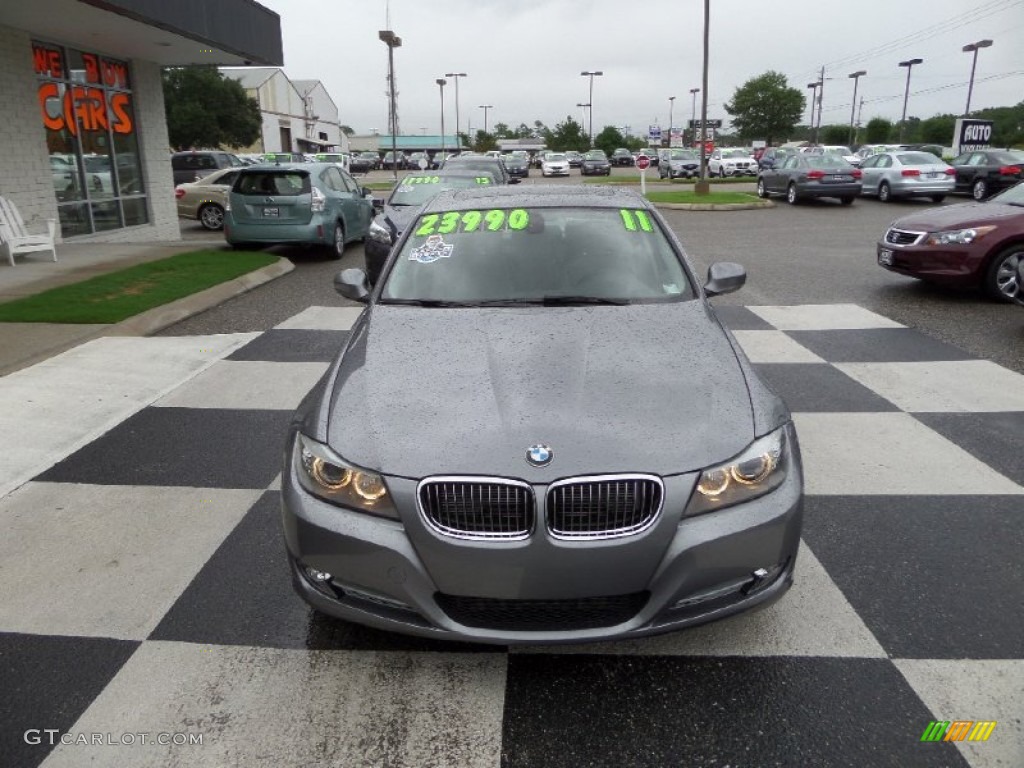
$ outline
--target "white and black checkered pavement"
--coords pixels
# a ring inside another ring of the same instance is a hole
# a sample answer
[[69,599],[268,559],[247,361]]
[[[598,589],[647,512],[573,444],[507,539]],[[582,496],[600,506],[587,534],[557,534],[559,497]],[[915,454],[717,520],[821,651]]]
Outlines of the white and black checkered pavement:
[[[380,632],[315,615],[291,591],[279,521],[279,479],[286,427],[295,406],[326,370],[359,309],[314,306],[264,334],[97,340],[0,381],[0,766],[140,766],[653,766],[1024,766],[1024,588],[1019,577],[1024,538],[1024,377],[854,305],[720,307],[720,313],[754,363],[794,412],[805,461],[807,498],[804,535],[794,587],[780,602],[763,611],[656,638],[595,645],[508,649],[433,642]],[[71,734],[202,733],[203,745],[29,744],[23,736],[30,729],[54,729]],[[996,720],[998,725],[987,743],[920,743],[929,720]]]

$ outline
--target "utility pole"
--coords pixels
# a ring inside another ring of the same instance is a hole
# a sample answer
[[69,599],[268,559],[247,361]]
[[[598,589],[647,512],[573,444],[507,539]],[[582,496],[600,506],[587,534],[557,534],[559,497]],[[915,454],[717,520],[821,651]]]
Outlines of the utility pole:
[[702,109],[700,155],[700,180],[695,183],[695,195],[706,195],[710,193],[710,188],[707,176],[706,138],[709,64],[710,0],[704,0],[703,56],[702,90]]
[[857,113],[856,125],[855,126],[853,143],[856,144],[858,140],[859,136],[859,129],[861,125],[862,113],[864,102],[863,96],[862,95],[859,105]]
[[866,70],[862,70],[849,74],[848,77],[854,79],[854,90],[851,108],[849,143],[853,144],[855,139],[854,122],[854,116],[857,100],[857,88],[860,77],[867,74]]
[[818,145],[820,126],[821,128],[823,94],[825,75],[825,69],[822,65],[818,82],[819,86],[817,91],[818,109],[818,117],[814,133],[813,144]]

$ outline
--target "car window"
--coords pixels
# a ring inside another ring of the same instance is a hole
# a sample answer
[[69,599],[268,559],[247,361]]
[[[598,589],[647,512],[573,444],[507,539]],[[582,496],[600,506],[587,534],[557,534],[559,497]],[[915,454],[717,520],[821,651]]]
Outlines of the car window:
[[337,168],[329,167],[322,171],[320,178],[327,187],[333,191],[342,192],[346,191],[340,175]]
[[970,157],[970,156],[967,152],[956,157],[952,162],[953,165],[966,165]]
[[899,162],[905,165],[924,165],[942,163],[941,159],[932,154],[924,152],[914,152],[910,153],[901,153],[896,156]]
[[970,158],[967,165],[974,166],[978,166],[987,164],[987,160],[985,155],[981,153],[974,153]]
[[876,167],[883,168],[887,168],[893,166],[892,158],[888,155],[879,155],[877,160]]
[[563,207],[448,211],[421,215],[411,227],[384,285],[380,300],[501,301],[539,301],[551,296],[582,296],[631,301],[677,301],[692,298],[695,294],[676,252],[652,214],[644,209],[591,208],[587,209]]
[[544,159],[549,162],[564,162],[566,159],[566,155],[554,153],[549,155]]
[[872,155],[863,160],[861,164],[861,168],[868,168],[875,167],[877,164],[879,156],[875,155]]
[[807,166],[812,168],[821,169],[850,168],[850,164],[841,157],[836,155],[827,154],[809,157],[806,162]]
[[786,159],[782,166],[783,169],[792,169],[798,167],[799,162],[797,156],[791,156],[786,158]]
[[238,171],[231,171],[220,175],[214,182],[209,182],[217,185],[230,186],[233,184],[238,175]]
[[310,175],[306,172],[269,170],[244,173],[240,173],[239,177],[233,189],[234,192],[247,195],[262,195],[295,196],[311,193]]
[[361,189],[357,182],[346,172],[340,169],[336,169],[341,177],[344,187],[350,192],[358,194],[361,194]]

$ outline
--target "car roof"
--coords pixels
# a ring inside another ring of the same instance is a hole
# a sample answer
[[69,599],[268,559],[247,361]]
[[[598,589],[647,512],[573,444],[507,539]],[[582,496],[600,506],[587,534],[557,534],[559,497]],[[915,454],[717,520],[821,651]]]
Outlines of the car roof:
[[623,207],[652,209],[652,205],[633,190],[599,186],[589,187],[554,185],[536,185],[525,187],[495,185],[482,189],[444,190],[427,203],[424,209],[426,213],[468,209],[523,207],[581,207],[614,209]]
[[327,162],[287,161],[289,162],[263,162],[241,168],[238,169],[244,173],[272,170],[305,171],[309,172],[329,167],[337,167],[337,163]]

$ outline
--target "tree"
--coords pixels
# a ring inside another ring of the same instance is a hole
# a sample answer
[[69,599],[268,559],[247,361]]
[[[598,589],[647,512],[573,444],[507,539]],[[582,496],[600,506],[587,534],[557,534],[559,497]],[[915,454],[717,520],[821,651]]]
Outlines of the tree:
[[883,118],[877,117],[872,119],[866,124],[865,137],[865,142],[871,144],[877,144],[888,143],[894,127],[892,122]]
[[937,115],[922,122],[920,134],[922,142],[936,144],[944,147],[953,144],[956,116],[952,115]]
[[486,152],[492,150],[498,149],[497,141],[494,134],[480,130],[476,134],[476,140],[472,150],[479,152]]
[[625,146],[625,139],[619,130],[613,126],[606,126],[595,136],[594,143],[595,147],[603,150],[609,156],[613,153],[615,149]]
[[500,122],[494,125],[493,132],[494,136],[499,137],[505,137],[510,136],[512,132],[508,125],[502,122]]
[[849,140],[850,134],[850,130],[848,125],[831,125],[821,126],[821,143],[827,145],[846,145]]
[[582,126],[569,115],[566,120],[557,124],[548,143],[549,148],[558,151],[566,151],[570,150],[585,151],[589,146],[589,139]]
[[805,109],[805,97],[800,90],[790,87],[785,76],[779,72],[769,71],[760,76],[752,79],[735,91],[732,101],[723,106],[732,117],[731,122],[738,135],[747,139],[764,139],[771,143],[789,134],[800,119]]
[[225,147],[237,148],[251,145],[260,137],[262,118],[258,102],[248,96],[238,81],[224,76],[214,66],[200,65],[163,70],[163,86],[169,141],[172,147],[179,150],[197,147]]
[[340,130],[343,134],[349,137],[353,136],[355,133],[354,129],[347,125],[341,125]]

